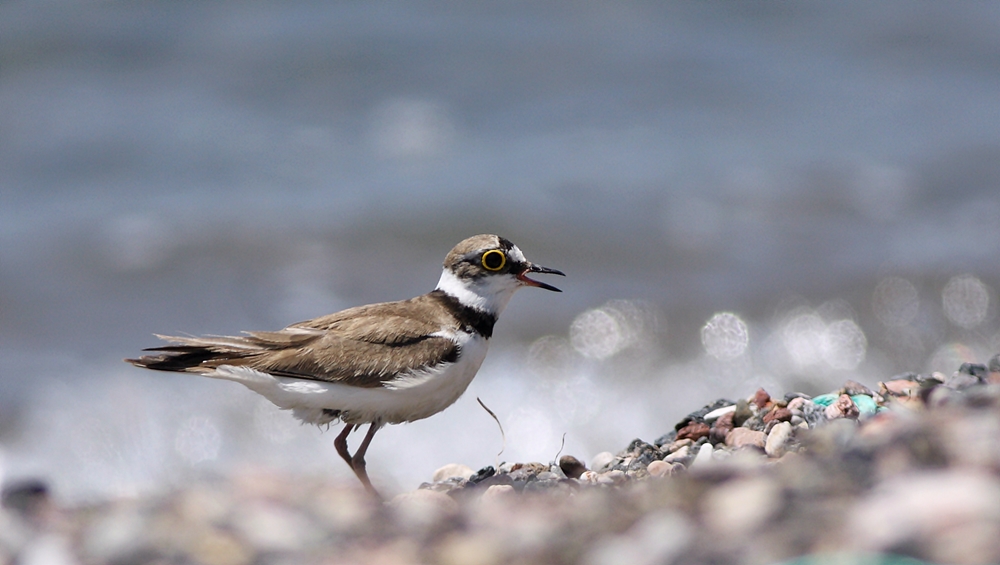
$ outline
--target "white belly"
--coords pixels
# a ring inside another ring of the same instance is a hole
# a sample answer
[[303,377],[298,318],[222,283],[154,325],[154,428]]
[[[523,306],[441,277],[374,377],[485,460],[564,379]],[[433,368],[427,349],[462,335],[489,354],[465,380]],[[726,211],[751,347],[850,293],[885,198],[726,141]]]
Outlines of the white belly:
[[458,361],[432,370],[411,373],[380,387],[364,388],[337,383],[287,377],[278,377],[250,368],[224,365],[206,376],[239,382],[268,399],[280,408],[292,410],[295,417],[307,423],[322,425],[339,419],[331,411],[338,411],[340,420],[347,423],[360,424],[376,421],[388,424],[414,421],[431,416],[451,405],[463,394],[481,366],[488,348],[488,341],[478,334],[464,341]]

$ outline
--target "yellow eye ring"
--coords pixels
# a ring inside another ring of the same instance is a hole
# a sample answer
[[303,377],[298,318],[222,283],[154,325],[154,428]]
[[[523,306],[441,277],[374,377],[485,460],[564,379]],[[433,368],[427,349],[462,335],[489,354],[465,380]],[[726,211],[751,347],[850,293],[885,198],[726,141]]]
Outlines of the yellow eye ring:
[[503,269],[506,264],[506,256],[501,250],[489,250],[482,255],[481,262],[482,266],[489,271],[495,272]]

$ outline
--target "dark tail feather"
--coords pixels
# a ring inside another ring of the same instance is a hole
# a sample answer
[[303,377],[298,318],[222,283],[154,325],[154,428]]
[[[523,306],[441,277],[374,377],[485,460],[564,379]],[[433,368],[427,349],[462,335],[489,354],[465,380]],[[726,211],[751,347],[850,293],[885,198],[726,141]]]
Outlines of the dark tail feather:
[[144,351],[159,351],[164,353],[156,355],[144,355],[137,359],[125,359],[125,361],[139,367],[164,371],[183,371],[200,366],[203,362],[221,357],[220,353],[204,347],[194,346],[166,346],[162,347],[145,349]]

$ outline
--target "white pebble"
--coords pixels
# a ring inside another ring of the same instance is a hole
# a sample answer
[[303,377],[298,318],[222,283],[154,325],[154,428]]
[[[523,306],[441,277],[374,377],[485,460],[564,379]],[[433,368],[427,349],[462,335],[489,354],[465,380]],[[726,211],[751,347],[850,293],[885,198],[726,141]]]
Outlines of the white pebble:
[[668,454],[676,451],[681,448],[687,446],[691,446],[694,442],[689,438],[685,438],[680,440],[676,440],[669,445],[665,450]]
[[596,454],[593,458],[589,466],[590,469],[596,472],[600,472],[610,465],[615,459],[615,455],[606,451]]
[[651,476],[658,477],[662,477],[668,474],[673,467],[671,463],[665,461],[657,460],[651,462],[647,467],[647,471]]
[[620,470],[613,470],[601,474],[598,479],[599,484],[618,484],[623,482],[626,480],[626,476],[624,472]]
[[787,405],[787,408],[794,413],[797,412],[801,412],[805,406],[807,402],[812,402],[802,397],[796,397],[791,399]]
[[455,478],[468,479],[474,475],[475,471],[466,465],[453,463],[442,466],[435,471],[432,477],[432,482],[440,482]]
[[498,500],[504,499],[515,494],[516,494],[513,486],[509,485],[492,485],[483,493],[480,500],[483,502],[489,503]]
[[712,463],[713,448],[711,444],[705,442],[699,449],[697,454],[691,464],[691,468],[701,468]]
[[690,453],[690,450],[688,446],[685,446],[671,453],[664,457],[663,461],[669,463],[678,462],[682,461],[688,457]]
[[706,414],[703,418],[706,423],[709,423],[713,422],[722,416],[731,412],[735,412],[736,408],[736,405],[731,405],[729,406],[723,407],[712,411]]
[[774,426],[768,435],[765,444],[765,453],[770,457],[777,458],[785,454],[787,441],[791,435],[792,429],[792,425],[788,422],[780,422]]

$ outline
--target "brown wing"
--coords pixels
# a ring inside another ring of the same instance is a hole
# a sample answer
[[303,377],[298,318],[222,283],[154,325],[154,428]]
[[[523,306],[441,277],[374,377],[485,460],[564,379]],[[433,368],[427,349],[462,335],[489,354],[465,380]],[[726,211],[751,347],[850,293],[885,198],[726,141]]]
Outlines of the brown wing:
[[455,361],[459,352],[458,345],[448,338],[428,335],[455,323],[446,316],[437,316],[431,300],[420,297],[406,301],[377,304],[355,308],[293,325],[280,331],[266,332],[250,332],[240,337],[160,337],[176,344],[148,350],[160,353],[127,361],[149,369],[206,373],[221,365],[247,366],[270,374],[341,383],[364,387],[377,387],[394,379],[401,372],[414,368],[423,368]]

